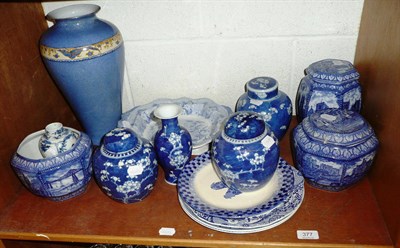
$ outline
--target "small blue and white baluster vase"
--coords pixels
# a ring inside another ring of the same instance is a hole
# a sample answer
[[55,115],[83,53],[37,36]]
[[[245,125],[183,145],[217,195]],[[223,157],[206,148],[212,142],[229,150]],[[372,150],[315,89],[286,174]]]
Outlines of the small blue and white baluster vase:
[[289,127],[292,116],[292,103],[289,97],[283,92],[278,89],[278,83],[274,78],[268,77],[257,77],[247,82],[246,85],[247,92],[242,95],[238,100],[236,106],[236,111],[242,111],[244,110],[257,112],[262,115],[269,126],[279,140],[283,137]]
[[229,117],[226,122],[223,129],[215,139],[212,144],[211,153],[212,163],[217,174],[223,183],[231,190],[231,194],[239,194],[242,192],[248,192],[257,190],[267,184],[272,177],[276,170],[279,158],[279,153],[278,140],[265,122],[263,117],[257,113],[249,111],[238,111]]
[[178,117],[181,113],[182,109],[179,105],[173,104],[162,104],[154,112],[154,116],[161,120],[161,128],[156,133],[154,140],[154,144],[158,161],[164,170],[166,182],[170,184],[175,185],[177,182],[178,177],[183,168],[190,160],[192,153],[192,142],[190,134],[187,130],[180,126],[178,122]]
[[303,77],[299,85],[296,98],[296,112],[299,123],[306,117],[317,111],[330,108],[339,109],[345,109],[360,112],[361,108],[361,86],[358,80],[360,76],[355,67],[349,61],[334,59],[325,59],[311,64],[305,71],[305,77]]
[[137,136],[131,129],[125,128],[115,128],[106,134],[103,139],[101,146],[95,152],[93,156],[94,175],[99,185],[104,193],[114,200],[127,204],[142,201],[152,191],[158,175],[158,165],[156,159],[156,155],[153,147],[148,141]]
[[55,122],[48,124],[45,128],[45,133],[40,137],[39,142],[39,150],[44,158],[48,157],[52,157],[69,150],[73,147],[79,138],[79,134],[74,132],[70,129],[64,128],[62,123]]

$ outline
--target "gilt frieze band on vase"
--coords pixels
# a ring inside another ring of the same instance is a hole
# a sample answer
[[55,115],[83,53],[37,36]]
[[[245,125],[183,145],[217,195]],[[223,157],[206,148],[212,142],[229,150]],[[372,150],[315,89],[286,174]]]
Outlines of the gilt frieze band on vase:
[[122,87],[124,72],[124,46],[122,36],[118,28],[109,22],[97,18],[96,13],[100,10],[99,6],[92,4],[78,4],[64,7],[51,12],[45,17],[55,24],[42,34],[40,41],[40,51],[45,65],[57,86],[65,97],[86,132],[92,140],[94,145],[99,145],[104,134],[116,127],[122,112]]

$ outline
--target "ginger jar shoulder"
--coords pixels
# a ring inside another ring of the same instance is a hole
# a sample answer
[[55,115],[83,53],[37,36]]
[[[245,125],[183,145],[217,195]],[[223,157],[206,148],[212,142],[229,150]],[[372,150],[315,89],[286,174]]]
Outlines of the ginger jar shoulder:
[[211,150],[212,160],[215,170],[223,183],[227,186],[241,192],[247,192],[256,190],[267,184],[272,177],[276,170],[279,157],[279,152],[278,141],[260,114],[248,111],[238,111],[228,118],[221,133],[214,139]]
[[341,191],[355,184],[365,176],[371,166],[378,147],[378,140],[372,128],[366,120],[358,113],[354,111],[337,109],[326,109],[314,113],[306,118],[294,129],[293,134],[295,157],[295,163],[297,167],[311,185],[318,188],[330,191]]
[[278,139],[279,140],[284,136],[290,124],[292,116],[292,103],[287,94],[278,89],[278,83],[274,78],[268,77],[258,77],[251,80],[246,83],[246,92],[239,97],[236,106],[236,111],[252,111],[260,114]]
[[153,146],[146,140],[139,138],[131,129],[125,128],[115,128],[106,134],[103,139],[102,144],[95,152],[93,156],[94,172],[95,177],[99,185],[104,193],[114,200],[124,203],[132,203],[142,201],[152,191],[157,178],[158,172],[156,157]]
[[306,117],[317,111],[330,108],[345,109],[360,112],[361,108],[361,86],[358,80],[360,76],[356,69],[349,61],[334,59],[325,59],[311,64],[305,71],[306,75],[302,79],[299,85],[296,97],[296,113],[300,123],[305,117]]

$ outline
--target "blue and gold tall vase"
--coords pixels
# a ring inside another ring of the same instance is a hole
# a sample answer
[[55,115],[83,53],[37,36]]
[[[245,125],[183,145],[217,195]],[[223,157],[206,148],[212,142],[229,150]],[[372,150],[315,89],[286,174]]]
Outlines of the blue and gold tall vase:
[[46,18],[55,24],[42,34],[40,41],[40,51],[44,62],[50,74],[70,105],[86,132],[92,140],[94,145],[99,145],[104,134],[116,127],[122,112],[122,87],[124,71],[124,48],[122,36],[118,29],[112,23],[96,18],[96,13],[100,10],[99,6],[92,4],[76,4],[57,9],[47,14]]

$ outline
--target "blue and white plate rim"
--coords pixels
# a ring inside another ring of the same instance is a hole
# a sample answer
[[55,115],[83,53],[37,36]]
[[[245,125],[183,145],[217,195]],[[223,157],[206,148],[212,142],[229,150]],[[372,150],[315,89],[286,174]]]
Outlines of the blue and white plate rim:
[[[200,198],[194,188],[193,182],[197,171],[210,164],[211,160],[210,152],[208,151],[193,159],[184,169],[178,179],[178,195],[186,204],[196,211],[201,212],[207,215],[224,218],[231,218],[234,216],[241,218],[249,217],[260,214],[265,214],[278,206],[290,196],[294,187],[294,177],[289,189],[288,191],[282,189],[283,181],[280,182],[276,191],[273,196],[268,199],[268,201],[246,209],[234,210],[222,209],[212,206]],[[293,173],[293,178],[295,175],[302,177],[295,168],[291,166],[281,157],[279,163],[287,170],[289,167],[290,173]],[[277,197],[277,201],[273,200]],[[304,182],[303,178],[302,182]]]
[[278,226],[282,224],[291,218],[297,211],[300,207],[304,198],[304,187],[303,187],[301,200],[297,206],[293,209],[280,218],[279,218],[274,221],[264,225],[254,226],[250,226],[246,228],[233,226],[221,225],[216,223],[212,223],[205,220],[200,217],[194,213],[192,209],[179,197],[179,201],[182,208],[187,215],[193,220],[199,224],[210,229],[217,231],[226,233],[239,234],[246,234],[259,232],[271,229]]

